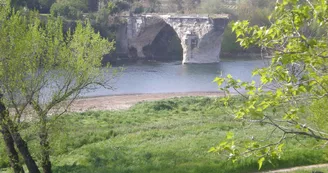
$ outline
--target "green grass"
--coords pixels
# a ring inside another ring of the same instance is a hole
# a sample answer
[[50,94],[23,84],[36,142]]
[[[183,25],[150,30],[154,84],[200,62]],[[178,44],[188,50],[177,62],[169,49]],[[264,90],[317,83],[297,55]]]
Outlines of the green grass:
[[[214,99],[199,97],[188,97],[161,101],[140,103],[128,110],[120,111],[103,111],[79,113],[74,113],[64,116],[53,123],[51,131],[52,159],[54,172],[74,172],[78,173],[103,172],[124,173],[165,172],[169,173],[192,172],[214,173],[219,172],[256,172],[258,167],[255,159],[245,159],[233,164],[224,156],[207,152],[209,148],[219,143],[225,136],[227,131],[233,131],[238,138],[248,138],[252,136],[262,137],[266,135],[267,127],[259,126],[248,128],[244,128],[241,123],[235,121],[231,116],[227,115],[226,110],[221,103]],[[287,144],[286,151],[281,160],[275,160],[273,165],[266,162],[263,169],[279,168],[327,162],[326,151],[309,147],[313,145],[311,140],[303,140],[307,145],[302,145],[294,141]],[[37,135],[37,129],[30,123],[25,125],[24,135],[34,156],[39,159]],[[2,143],[0,143],[0,167],[4,168],[8,166],[4,153],[5,151]]]

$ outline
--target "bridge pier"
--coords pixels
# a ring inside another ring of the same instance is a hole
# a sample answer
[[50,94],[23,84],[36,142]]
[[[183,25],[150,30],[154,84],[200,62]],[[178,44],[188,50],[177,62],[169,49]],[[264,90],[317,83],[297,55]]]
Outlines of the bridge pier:
[[195,34],[186,34],[183,38],[182,46],[184,51],[183,55],[183,59],[182,63],[184,64],[189,63],[218,63],[220,60],[220,54],[222,39],[222,33],[220,32],[211,31],[200,38]]

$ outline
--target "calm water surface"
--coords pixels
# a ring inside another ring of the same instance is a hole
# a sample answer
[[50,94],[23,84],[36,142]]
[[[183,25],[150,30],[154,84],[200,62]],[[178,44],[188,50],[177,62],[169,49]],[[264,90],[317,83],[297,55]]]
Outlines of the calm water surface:
[[211,81],[217,76],[230,74],[235,78],[245,81],[258,80],[256,77],[252,77],[251,73],[253,69],[265,66],[268,61],[258,60],[235,60],[231,61],[223,60],[217,64],[188,64],[182,65],[181,61],[177,62],[144,62],[124,63],[116,67],[123,66],[125,69],[120,77],[113,81],[114,90],[109,90],[100,88],[83,96],[96,96],[113,95],[124,94],[147,93],[160,93],[183,92],[210,91],[218,91],[218,86]]

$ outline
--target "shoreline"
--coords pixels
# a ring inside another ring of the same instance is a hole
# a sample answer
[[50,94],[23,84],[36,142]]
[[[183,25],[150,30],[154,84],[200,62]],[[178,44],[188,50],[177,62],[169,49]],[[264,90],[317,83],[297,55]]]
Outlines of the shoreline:
[[199,92],[184,92],[162,93],[139,93],[123,94],[103,96],[85,97],[78,98],[74,101],[70,107],[69,112],[77,112],[94,111],[117,110],[123,110],[128,109],[134,105],[140,102],[149,101],[155,101],[165,99],[184,97],[196,96],[213,97],[217,97],[224,96],[224,93],[218,91],[214,92],[201,91]]

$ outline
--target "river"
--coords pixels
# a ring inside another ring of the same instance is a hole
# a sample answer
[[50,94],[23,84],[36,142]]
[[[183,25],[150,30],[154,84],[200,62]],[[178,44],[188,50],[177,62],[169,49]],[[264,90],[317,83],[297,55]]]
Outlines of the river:
[[83,96],[89,97],[111,95],[115,95],[145,93],[161,93],[184,92],[209,92],[218,91],[218,86],[212,80],[217,76],[230,74],[235,78],[245,81],[258,80],[256,77],[252,77],[251,73],[253,69],[265,66],[268,61],[258,60],[235,59],[233,60],[223,60],[219,63],[215,64],[186,64],[182,65],[181,61],[161,62],[149,62],[145,61],[133,62],[124,62],[117,65],[114,68],[124,67],[124,70],[118,79],[113,80],[113,84],[114,90],[108,90],[103,88],[99,88],[91,92],[84,94]]

